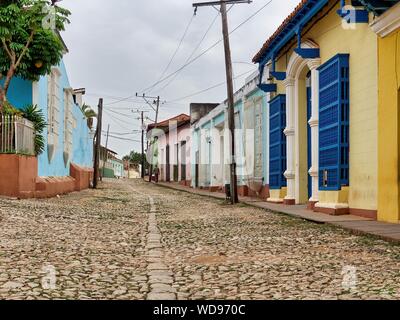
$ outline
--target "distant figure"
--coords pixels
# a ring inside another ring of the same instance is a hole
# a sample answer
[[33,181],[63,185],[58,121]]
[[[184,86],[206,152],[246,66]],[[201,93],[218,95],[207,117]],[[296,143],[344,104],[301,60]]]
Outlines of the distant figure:
[[160,171],[158,167],[156,168],[155,169],[155,182],[158,183]]

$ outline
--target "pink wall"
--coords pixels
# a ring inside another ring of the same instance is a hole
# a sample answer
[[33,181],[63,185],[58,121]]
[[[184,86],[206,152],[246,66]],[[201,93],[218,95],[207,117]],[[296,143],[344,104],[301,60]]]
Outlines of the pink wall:
[[[190,124],[187,124],[178,128],[177,127],[177,131],[172,131],[167,133],[161,137],[159,137],[158,143],[158,147],[159,163],[161,172],[160,179],[162,181],[166,181],[167,176],[166,153],[168,144],[170,148],[169,150],[170,162],[170,181],[173,181],[174,175],[174,164],[178,163],[178,180],[182,181],[181,163],[186,163],[186,177],[185,181],[191,181],[191,163],[190,165],[191,137]],[[181,146],[183,141],[186,141],[186,159],[182,159],[182,148]],[[176,144],[180,145],[179,146],[178,153],[178,158],[177,160],[176,148]]]

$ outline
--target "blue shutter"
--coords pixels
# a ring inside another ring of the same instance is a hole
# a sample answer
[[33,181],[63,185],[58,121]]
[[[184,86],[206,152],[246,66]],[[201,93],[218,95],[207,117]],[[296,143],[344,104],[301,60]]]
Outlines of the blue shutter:
[[287,166],[286,157],[286,137],[284,133],[284,130],[286,126],[286,95],[278,95],[269,102],[270,114],[270,159],[269,164],[270,168],[270,189],[280,189],[288,184],[284,175]]
[[319,68],[319,172],[319,190],[340,190],[342,186],[349,186],[349,55],[345,54],[338,54]]

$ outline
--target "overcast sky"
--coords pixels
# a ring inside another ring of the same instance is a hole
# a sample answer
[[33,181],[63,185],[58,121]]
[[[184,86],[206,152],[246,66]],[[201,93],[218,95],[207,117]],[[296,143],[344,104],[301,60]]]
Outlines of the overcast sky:
[[[192,0],[64,0],[60,4],[72,11],[71,23],[62,35],[69,49],[69,53],[65,56],[65,60],[71,84],[75,88],[86,87],[85,101],[96,108],[100,97],[104,98],[105,109],[103,131],[109,125],[113,136],[136,140],[140,140],[140,134],[131,131],[140,129],[140,122],[136,119],[139,115],[131,111],[139,109],[149,111],[146,115],[154,120],[154,111],[141,99],[127,97],[133,96],[156,83],[164,73],[164,79],[180,68],[191,55],[214,20],[215,21],[202,44],[194,54],[193,59],[222,38],[221,20],[216,10],[211,7],[200,8],[190,24],[187,34],[168,70],[164,72],[174,53],[193,15]],[[161,106],[159,121],[181,113],[189,113],[189,103],[194,102],[222,102],[226,97],[226,87],[223,85],[198,95],[190,96],[225,81],[225,70],[223,44],[221,43],[174,76],[146,91],[147,95],[160,96],[165,103]],[[235,77],[257,68],[250,62],[262,45],[300,1],[298,0],[273,0],[265,8],[231,35],[231,45],[234,73]],[[254,0],[252,4],[235,5],[229,12],[229,26],[231,31],[254,13],[267,4],[271,0]],[[111,137],[108,147],[118,152],[121,157],[133,150],[140,151],[140,143]],[[235,80],[235,90],[239,89],[244,83],[244,78],[252,73],[248,73]],[[167,87],[160,90],[172,80]]]

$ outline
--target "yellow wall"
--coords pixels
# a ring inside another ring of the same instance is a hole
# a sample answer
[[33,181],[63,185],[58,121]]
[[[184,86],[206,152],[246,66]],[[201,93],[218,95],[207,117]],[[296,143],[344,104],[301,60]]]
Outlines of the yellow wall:
[[[318,44],[320,48],[322,64],[339,53],[350,53],[350,175],[349,204],[350,208],[377,210],[378,162],[378,134],[377,129],[378,125],[377,116],[378,95],[377,36],[370,28],[368,24],[356,24],[356,30],[347,30],[342,27],[342,20],[335,11],[339,8],[339,2],[337,7],[312,27],[302,39],[309,39]],[[281,56],[277,63],[277,71],[284,71],[293,48],[288,53]],[[286,93],[281,81],[278,85],[278,93]]]
[[379,38],[379,108],[378,112],[379,130],[379,181],[378,204],[378,219],[382,221],[393,222],[399,222],[400,218],[399,167],[399,161],[400,107],[400,30],[384,38]]

